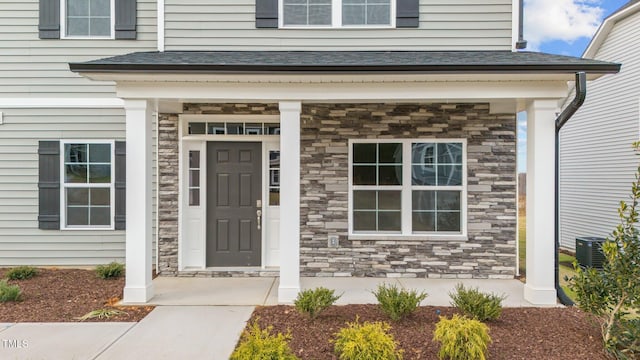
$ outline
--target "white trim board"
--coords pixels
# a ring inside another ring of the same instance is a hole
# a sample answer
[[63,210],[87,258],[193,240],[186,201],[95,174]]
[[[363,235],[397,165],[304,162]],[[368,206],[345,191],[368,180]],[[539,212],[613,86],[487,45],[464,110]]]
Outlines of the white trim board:
[[121,99],[113,97],[114,98],[0,98],[0,108],[124,108],[124,101]]
[[157,7],[157,47],[158,51],[163,52],[165,51],[165,0],[158,0],[156,5]]

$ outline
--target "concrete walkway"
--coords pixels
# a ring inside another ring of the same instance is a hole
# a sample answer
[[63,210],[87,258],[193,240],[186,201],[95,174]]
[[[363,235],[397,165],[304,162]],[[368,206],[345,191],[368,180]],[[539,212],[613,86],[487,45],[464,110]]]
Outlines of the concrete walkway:
[[[255,305],[272,305],[277,303],[278,278],[170,278],[159,277],[154,280],[156,296],[150,302],[158,307],[139,323],[34,323],[0,324],[0,360],[58,360],[93,360],[195,359],[227,360],[231,353]],[[449,306],[448,293],[459,283],[478,288],[482,291],[507,295],[504,305],[510,307],[533,306],[523,299],[523,284],[516,280],[455,280],[394,278],[301,278],[302,289],[322,286],[333,289],[342,296],[337,304],[364,303],[376,303],[371,291],[382,283],[394,284],[404,288],[425,291],[430,295],[421,305]]]

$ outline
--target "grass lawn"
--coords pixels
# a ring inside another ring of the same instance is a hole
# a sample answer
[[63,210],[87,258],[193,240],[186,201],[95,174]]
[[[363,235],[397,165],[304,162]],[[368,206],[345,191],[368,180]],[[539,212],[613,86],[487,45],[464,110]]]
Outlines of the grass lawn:
[[[518,201],[519,213],[518,225],[519,261],[519,271],[521,275],[526,275],[526,221],[525,200],[524,196],[520,196]],[[559,263],[561,264],[559,270],[560,283],[565,292],[570,298],[575,299],[575,295],[567,286],[567,281],[564,280],[565,276],[572,277],[575,273],[571,264],[575,261],[575,257],[564,253],[559,253]],[[569,266],[562,265],[564,264],[569,264]]]
[[560,284],[566,295],[570,297],[571,299],[575,301],[575,293],[569,289],[567,285],[567,281],[564,280],[565,276],[571,278],[575,273],[572,266],[565,266],[564,264],[568,263],[571,264],[575,261],[575,257],[564,253],[559,253],[559,260],[560,264],[559,270]]
[[526,223],[526,216],[522,214],[519,215],[518,232],[519,252],[518,257],[519,255],[519,272],[521,276],[526,274]]
[[526,274],[525,270],[526,266],[526,219],[525,200],[525,196],[519,196],[518,203],[519,212],[518,215],[518,232],[519,254],[518,253],[519,261],[519,272],[522,277]]

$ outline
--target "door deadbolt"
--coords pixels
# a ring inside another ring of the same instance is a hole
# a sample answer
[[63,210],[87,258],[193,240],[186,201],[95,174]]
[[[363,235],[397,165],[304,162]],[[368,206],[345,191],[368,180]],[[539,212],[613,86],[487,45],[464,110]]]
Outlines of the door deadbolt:
[[261,220],[262,212],[259,208],[256,212],[257,220],[257,229],[260,230],[261,230]]

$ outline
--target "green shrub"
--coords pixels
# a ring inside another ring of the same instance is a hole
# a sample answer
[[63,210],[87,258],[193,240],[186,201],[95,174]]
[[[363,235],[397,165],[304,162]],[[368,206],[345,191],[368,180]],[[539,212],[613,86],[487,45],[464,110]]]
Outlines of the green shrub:
[[18,301],[22,301],[22,291],[18,285],[9,285],[6,280],[0,280],[0,302]]
[[615,325],[612,330],[612,341],[606,346],[617,359],[631,360],[640,358],[640,318],[626,319],[620,319]]
[[322,287],[318,287],[318,288],[301,291],[294,302],[296,309],[301,313],[307,314],[312,318],[316,318],[320,313],[335,303],[341,296],[341,295],[336,296],[332,290]]
[[429,295],[423,292],[419,293],[414,290],[409,291],[402,289],[400,289],[394,285],[380,284],[377,290],[372,292],[375,296],[383,312],[393,320],[396,321],[414,312],[422,301]]
[[29,266],[20,266],[13,268],[9,269],[6,274],[6,278],[12,280],[20,280],[29,279],[37,275],[37,269],[33,267]]
[[456,307],[465,315],[480,321],[495,320],[500,317],[502,310],[502,301],[507,297],[504,295],[500,295],[483,293],[478,290],[478,288],[472,289],[467,289],[461,284],[456,285],[455,292],[449,293],[452,300],[451,302],[452,306]]
[[454,314],[450,320],[442,316],[436,326],[433,339],[441,343],[440,349],[438,355],[440,359],[461,360],[485,360],[488,345],[491,341],[488,331],[488,326],[477,320]]
[[293,353],[289,346],[288,342],[292,337],[288,334],[284,335],[280,333],[276,335],[271,335],[272,327],[270,326],[265,329],[261,329],[256,321],[248,327],[248,329],[244,331],[241,337],[240,342],[235,350],[231,355],[230,360],[294,360],[298,359]]
[[387,332],[390,330],[390,325],[383,322],[375,322],[371,323],[367,322],[360,324],[357,319],[352,323],[347,323],[347,327],[341,329],[336,335],[334,350],[340,360],[358,360],[362,359],[371,360],[397,360],[402,359],[402,351],[397,348],[397,344],[392,335]]
[[112,279],[117,278],[123,275],[124,271],[124,265],[117,262],[112,262],[106,265],[98,265],[95,270],[98,277],[105,279]]

